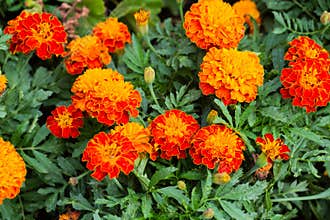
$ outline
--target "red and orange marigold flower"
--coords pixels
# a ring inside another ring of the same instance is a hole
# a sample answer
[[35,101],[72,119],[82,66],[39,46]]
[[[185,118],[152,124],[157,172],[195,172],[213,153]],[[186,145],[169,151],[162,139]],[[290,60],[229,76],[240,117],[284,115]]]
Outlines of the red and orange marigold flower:
[[54,15],[45,12],[41,13],[33,13],[22,11],[20,15],[14,19],[8,22],[8,26],[4,30],[4,34],[11,34],[12,38],[9,40],[10,46],[10,50],[12,53],[21,52],[24,54],[28,54],[32,51],[36,50],[36,55],[43,60],[49,59],[53,55],[63,55],[64,51],[64,45],[67,40],[67,35],[61,22]]
[[104,44],[108,49],[110,53],[114,52],[118,50],[122,50],[125,46],[126,43],[131,43],[131,36],[128,30],[128,27],[123,23],[118,21],[118,19],[116,18],[109,17],[105,22],[101,22],[96,25],[93,29],[93,35],[94,35],[101,39]]
[[[167,111],[163,114],[156,117],[151,123],[149,127],[152,137],[151,143],[154,145],[154,148],[161,151],[160,157],[168,160],[175,155],[178,159],[187,157],[186,156],[185,150],[191,147],[191,138],[196,132],[199,128],[199,123],[191,116],[180,110],[174,109]],[[151,155],[154,156],[150,159],[155,159],[155,155]]]
[[290,150],[287,145],[284,144],[283,140],[279,139],[281,138],[274,139],[273,135],[269,133],[268,133],[264,135],[264,138],[260,137],[257,137],[256,139],[256,143],[261,146],[261,151],[265,154],[267,158],[270,163],[277,159],[289,160],[289,155],[287,154],[291,151]]
[[80,74],[87,68],[101,68],[105,65],[109,64],[111,61],[111,57],[106,46],[103,44],[99,38],[95,36],[88,35],[81,38],[79,37],[71,41],[67,46],[68,51],[67,56],[65,60],[65,65],[67,70],[69,74]]
[[258,56],[254,53],[249,51],[238,51],[234,49],[224,49],[211,48],[206,54],[201,65],[201,70],[198,75],[200,80],[199,86],[205,96],[206,95],[214,94],[223,101],[224,105],[233,104],[240,102],[250,102],[256,99],[258,89],[263,83],[263,77],[264,71],[263,67],[260,63]]
[[236,48],[243,37],[245,31],[244,22],[244,18],[236,14],[234,10],[230,4],[226,3],[221,0],[201,0],[198,2],[193,4],[190,9],[185,15],[184,28],[188,37],[193,42],[199,47],[203,49],[208,49],[212,47],[229,48]]
[[111,69],[101,69],[98,68],[94,69],[89,69],[83,74],[77,77],[76,81],[74,82],[71,90],[74,94],[72,97],[72,104],[77,108],[88,113],[91,117],[96,118],[99,122],[110,126],[115,123],[120,124],[129,122],[129,116],[135,117],[138,116],[139,111],[136,109],[139,107],[142,100],[140,93],[136,90],[134,90],[133,85],[129,82],[125,82],[123,76],[119,73]]
[[192,140],[192,146],[189,152],[192,158],[194,163],[198,165],[202,164],[206,166],[210,169],[214,169],[218,164],[218,173],[225,173],[229,174],[234,171],[238,170],[241,164],[244,159],[243,150],[245,150],[245,146],[243,140],[231,129],[223,125],[214,124],[214,125],[207,126],[200,129],[194,136]]
[[71,105],[67,107],[65,106],[59,106],[54,109],[48,117],[46,121],[46,125],[53,135],[59,138],[70,138],[70,137],[74,138],[79,137],[80,133],[78,129],[83,126],[83,115],[81,111],[81,110],[75,108],[75,107]]
[[311,39],[307,37],[299,37],[290,42],[290,47],[285,55],[285,59],[290,61],[289,68],[282,69],[280,80],[284,87],[280,91],[283,98],[292,98],[292,105],[305,108],[307,112],[315,112],[317,107],[326,106],[330,101],[330,76],[329,72],[330,68],[330,61],[328,52],[319,45],[317,44]]
[[25,180],[26,172],[27,174],[25,163],[21,156],[17,152],[14,146],[9,142],[3,140],[0,136],[0,150],[1,148],[0,155],[0,205],[2,204],[4,199],[9,198],[7,199],[12,199],[18,195],[20,191],[22,185]]
[[0,75],[0,95],[4,92],[7,86],[7,79],[5,75],[1,74]]
[[100,182],[107,174],[111,178],[117,178],[121,171],[127,175],[134,169],[134,161],[138,158],[138,153],[135,148],[133,143],[125,136],[120,132],[116,132],[108,134],[104,132],[100,132],[93,137],[87,144],[87,146],[83,153],[82,161],[87,161],[86,167],[90,170],[94,170],[91,176]]
[[260,24],[261,22],[260,14],[258,10],[257,6],[255,2],[251,0],[241,0],[235,3],[234,2],[233,8],[237,14],[243,17],[244,17],[245,21],[248,25],[250,28],[250,33],[253,33],[254,29],[253,23],[250,18],[250,16],[254,19],[256,20],[257,24]]

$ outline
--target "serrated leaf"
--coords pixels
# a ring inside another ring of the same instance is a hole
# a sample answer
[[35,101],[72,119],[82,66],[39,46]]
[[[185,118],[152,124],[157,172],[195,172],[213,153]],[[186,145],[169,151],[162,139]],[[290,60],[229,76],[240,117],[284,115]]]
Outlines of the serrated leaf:
[[47,129],[46,125],[43,125],[43,126],[39,128],[33,139],[32,144],[32,146],[36,146],[41,142],[46,139],[46,138],[49,134],[50,132],[48,128]]
[[234,200],[240,201],[241,200],[254,200],[258,199],[259,196],[264,193],[265,188],[267,187],[268,183],[264,181],[258,181],[253,185],[252,186],[247,183],[241,184],[236,186],[229,192],[223,195],[220,194],[221,199]]
[[220,108],[222,112],[231,126],[233,126],[232,116],[230,114],[226,106],[225,106],[223,102],[218,99],[215,99],[214,101]]
[[201,198],[200,197],[200,192],[199,187],[198,189],[196,185],[192,190],[191,195],[191,197],[192,209],[195,210],[199,209]]
[[200,172],[192,170],[190,171],[188,171],[181,174],[180,177],[182,179],[194,180],[198,180],[202,179],[203,175]]
[[175,199],[178,203],[182,205],[186,205],[189,204],[189,198],[184,195],[182,190],[180,190],[175,186],[168,186],[168,187],[157,189],[157,192],[159,192],[164,195],[162,196],[169,197]]
[[148,218],[151,217],[152,203],[152,197],[151,199],[150,195],[146,194],[142,196],[141,203],[141,208],[143,215],[144,218]]
[[82,210],[93,211],[93,207],[92,206],[86,198],[81,195],[83,194],[79,194],[77,195],[73,195],[72,198],[72,207],[76,210]]
[[221,206],[225,211],[228,215],[234,219],[241,220],[241,219],[248,220],[252,220],[254,219],[250,216],[246,214],[234,203],[229,202],[224,200],[220,200],[219,202]]
[[208,198],[209,194],[210,195],[212,191],[212,175],[210,171],[208,170],[207,169],[207,174],[206,179],[201,182],[202,196],[201,200],[203,201]]
[[175,167],[165,167],[155,172],[155,174],[151,177],[149,187],[151,187],[157,184],[159,181],[170,178],[170,177],[174,176],[173,173],[178,169]]
[[295,128],[291,128],[290,130],[292,134],[305,138],[314,142],[321,145],[325,145],[325,140],[319,135],[310,130],[307,130],[307,128],[303,128],[293,127]]

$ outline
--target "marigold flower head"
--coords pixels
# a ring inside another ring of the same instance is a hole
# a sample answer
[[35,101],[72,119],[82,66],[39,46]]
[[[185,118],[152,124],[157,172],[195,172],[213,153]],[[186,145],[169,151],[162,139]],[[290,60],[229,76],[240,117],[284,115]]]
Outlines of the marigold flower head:
[[150,15],[150,11],[145,10],[141,9],[138,12],[134,13],[134,17],[137,24],[138,25],[147,25],[148,23],[148,22]]
[[64,44],[67,40],[67,36],[63,26],[56,16],[46,12],[40,13],[33,13],[22,11],[20,15],[16,18],[8,22],[8,26],[4,30],[4,34],[11,34],[12,38],[9,40],[10,46],[10,50],[12,53],[21,52],[24,54],[28,54],[32,51],[36,50],[36,55],[43,60],[49,59],[53,55],[64,55]]
[[233,104],[240,102],[250,102],[256,99],[258,87],[263,84],[263,77],[264,71],[263,67],[260,63],[258,56],[255,53],[247,51],[238,51],[234,49],[224,49],[211,48],[206,54],[201,65],[201,70],[198,75],[200,80],[199,86],[205,96],[206,95],[214,94],[223,101],[224,105]]
[[246,23],[247,23],[250,28],[250,33],[253,33],[254,29],[254,26],[250,18],[250,16],[254,19],[256,20],[257,24],[260,24],[261,22],[260,14],[258,10],[257,6],[255,2],[251,0],[241,0],[233,4],[233,8],[237,14],[244,18]]
[[75,107],[71,105],[67,107],[65,106],[59,106],[54,109],[51,113],[51,115],[47,117],[46,124],[47,128],[50,130],[53,135],[59,138],[77,138],[80,134],[79,130],[78,129],[83,126],[83,115],[81,111],[81,110],[75,108]]
[[185,150],[191,147],[191,138],[196,132],[199,128],[198,122],[191,116],[180,110],[173,109],[167,111],[163,114],[158,116],[153,120],[149,126],[151,132],[152,138],[151,143],[154,145],[155,149],[159,149],[161,152],[160,157],[168,160],[175,155],[178,159],[187,157],[186,156]]
[[65,60],[65,65],[67,70],[69,74],[80,74],[87,68],[91,69],[94,68],[101,68],[105,65],[109,64],[111,60],[111,57],[108,51],[108,48],[103,44],[99,38],[95,36],[88,35],[81,38],[79,37],[73,40],[69,43],[67,47],[68,51],[67,56]]
[[80,215],[80,212],[78,211],[69,211],[66,213],[62,214],[59,216],[59,220],[78,220]]
[[218,166],[218,173],[225,173],[229,174],[233,171],[238,170],[241,164],[244,159],[243,150],[245,150],[245,146],[243,140],[232,130],[224,125],[213,124],[202,128],[193,136],[192,142],[192,146],[189,152],[195,164],[198,165],[202,164],[206,166],[210,169],[214,169],[217,164]]
[[77,108],[88,113],[91,117],[96,118],[99,122],[110,126],[115,123],[120,124],[129,122],[129,116],[136,117],[139,112],[137,109],[139,107],[142,100],[140,93],[136,90],[134,90],[133,85],[129,82],[124,82],[124,77],[119,73],[111,69],[102,69],[96,68],[94,69],[89,69],[82,75],[78,76],[73,85],[71,90],[74,94],[72,97],[72,104]]
[[260,137],[257,137],[256,139],[256,143],[261,146],[261,150],[267,157],[269,163],[270,161],[270,163],[275,160],[278,159],[288,160],[290,155],[286,154],[290,152],[290,150],[287,145],[284,144],[283,139],[282,141],[279,137],[275,140],[272,134],[268,133],[264,135],[264,138]]
[[236,48],[243,37],[245,31],[244,22],[244,18],[236,14],[230,4],[226,3],[221,0],[200,0],[199,2],[192,4],[191,8],[185,15],[185,20],[183,26],[185,30],[188,37],[193,42],[199,47],[203,49],[208,49],[212,47],[229,48]]
[[[329,54],[326,49],[323,48],[312,39],[306,36],[300,36],[289,42],[290,46],[286,53],[284,57],[285,60],[291,61],[295,61],[299,59],[323,59],[328,60],[329,58]],[[327,64],[330,65],[330,63]]]
[[138,153],[141,153],[146,152],[150,154],[154,153],[153,152],[153,148],[151,144],[149,142],[151,134],[150,133],[149,129],[145,128],[140,124],[135,122],[129,122],[126,124],[124,124],[116,126],[112,131],[111,129],[111,134],[118,132],[122,135],[126,137],[133,143],[134,147]]
[[269,174],[269,172],[273,165],[273,162],[271,162],[267,161],[267,165],[264,166],[256,170],[255,174],[256,176],[259,180],[263,180],[267,178]]
[[118,132],[112,134],[108,134],[104,132],[100,132],[93,137],[87,144],[87,146],[83,153],[82,161],[87,161],[86,167],[90,170],[94,170],[91,176],[100,182],[107,174],[111,178],[117,178],[121,171],[127,175],[134,169],[134,161],[138,158],[138,153],[135,148],[132,142],[125,136]]
[[93,35],[94,35],[101,39],[104,44],[108,49],[110,53],[114,52],[118,50],[122,50],[125,46],[125,43],[131,43],[131,36],[128,30],[128,27],[123,23],[118,21],[118,19],[116,18],[109,17],[105,22],[101,22],[96,25],[93,29]]
[[330,60],[314,59],[308,59],[304,60],[300,59],[290,63],[291,67],[282,69],[280,78],[281,82],[284,87],[280,89],[280,94],[281,92],[283,98],[292,98],[292,105],[305,108],[307,112],[312,112],[316,111],[316,107],[325,106],[330,102],[330,76],[329,71],[330,65]]
[[0,95],[4,92],[7,86],[7,81],[8,83],[6,76],[0,73]]
[[17,152],[14,146],[9,142],[3,140],[0,136],[0,149],[1,147],[0,156],[0,206],[5,198],[12,199],[18,195],[20,191],[22,185],[25,180],[26,172],[27,174],[25,163],[21,156]]

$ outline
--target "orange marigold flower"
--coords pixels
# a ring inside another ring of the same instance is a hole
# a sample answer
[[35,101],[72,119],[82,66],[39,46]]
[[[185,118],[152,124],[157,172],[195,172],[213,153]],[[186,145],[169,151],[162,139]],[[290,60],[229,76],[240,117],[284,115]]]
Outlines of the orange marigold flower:
[[261,22],[260,14],[258,10],[257,6],[255,2],[251,0],[241,0],[235,3],[234,2],[233,8],[237,14],[243,17],[244,17],[245,21],[248,25],[250,28],[250,33],[253,33],[254,29],[253,23],[252,22],[250,18],[250,16],[254,19],[256,20],[257,24],[260,24]]
[[257,137],[255,142],[261,146],[261,151],[267,156],[268,162],[271,162],[277,159],[289,160],[289,156],[287,153],[291,152],[290,151],[287,145],[285,145],[283,141],[279,138],[278,138],[275,140],[272,134],[268,133],[264,135],[264,138],[260,137]]
[[202,164],[206,165],[210,169],[214,169],[217,164],[218,166],[218,173],[225,173],[229,174],[233,171],[238,170],[241,164],[244,159],[243,150],[245,150],[245,146],[243,140],[231,129],[223,125],[214,124],[214,125],[207,126],[200,129],[194,136],[192,140],[192,146],[189,152],[192,158],[194,163],[198,165]]
[[243,37],[245,31],[244,22],[244,18],[236,14],[230,4],[226,3],[221,0],[200,0],[199,2],[192,4],[191,8],[185,15],[185,20],[183,26],[185,30],[188,37],[193,42],[199,47],[203,49],[208,49],[212,47],[231,48],[236,48]]
[[[286,53],[284,57],[285,60],[291,61],[295,61],[299,59],[323,59],[328,60],[329,54],[326,49],[323,48],[313,40],[310,38],[306,36],[300,36],[290,42],[289,43],[290,47]],[[330,65],[329,62],[328,65]]]
[[239,102],[250,102],[256,99],[258,87],[263,84],[263,77],[264,71],[263,67],[260,63],[258,56],[255,53],[247,51],[238,51],[234,49],[224,49],[211,48],[206,54],[201,65],[201,72],[198,73],[200,81],[199,86],[205,96],[206,95],[214,94],[223,101],[225,105],[232,104]]
[[67,46],[68,50],[67,57],[65,60],[65,65],[67,70],[69,74],[81,74],[85,68],[93,69],[91,68],[101,68],[105,65],[109,64],[111,61],[111,57],[106,46],[103,44],[99,38],[95,36],[88,35],[81,38],[79,37],[71,41]]
[[4,92],[7,86],[6,83],[7,85],[7,79],[5,75],[1,74],[0,75],[0,95]]
[[4,34],[11,34],[12,38],[9,40],[10,46],[9,50],[13,53],[20,52],[27,54],[32,51],[36,50],[36,55],[43,60],[49,59],[53,55],[63,55],[64,51],[64,47],[63,45],[67,40],[67,36],[63,26],[57,17],[49,13],[31,13],[23,11],[18,17],[8,22],[8,26],[4,30]]
[[148,24],[148,22],[150,15],[150,11],[145,11],[147,10],[140,9],[138,12],[134,13],[134,17],[137,24],[143,26]]
[[0,206],[5,198],[12,199],[18,195],[20,191],[22,185],[25,180],[26,172],[27,174],[25,163],[21,156],[17,152],[14,146],[9,142],[3,140],[0,136],[0,149],[1,147],[0,156]]
[[112,134],[108,134],[104,132],[100,132],[93,137],[87,144],[87,146],[83,153],[82,161],[87,161],[86,167],[90,170],[94,170],[91,176],[100,182],[108,173],[109,178],[118,178],[120,171],[124,172],[127,176],[134,168],[134,162],[137,158],[138,154],[132,142],[125,136],[118,132]]
[[66,213],[62,214],[59,216],[59,220],[78,220],[80,215],[80,212],[78,211],[69,211]]
[[123,23],[118,21],[118,19],[116,18],[109,17],[105,22],[101,22],[96,25],[93,29],[93,34],[101,39],[105,46],[107,46],[110,53],[119,50],[123,49],[125,47],[125,43],[131,43],[131,36],[128,30],[128,27]]
[[63,106],[59,106],[54,109],[48,117],[46,121],[46,125],[53,135],[59,138],[70,138],[70,137],[74,138],[79,137],[80,133],[78,129],[83,126],[83,115],[81,111],[81,110],[75,108],[74,106],[70,105],[69,107]]
[[[180,110],[174,109],[165,112],[165,113],[156,117],[151,123],[149,127],[152,137],[151,143],[154,145],[155,149],[160,149],[161,151],[160,157],[168,160],[172,157],[175,156],[180,159],[181,158],[185,158],[186,156],[185,150],[191,147],[191,138],[196,132],[199,128],[199,123],[191,116]],[[155,157],[151,158],[155,160]]]
[[119,73],[111,69],[101,69],[97,68],[95,69],[89,69],[83,74],[77,77],[76,81],[74,82],[71,90],[74,94],[72,97],[72,104],[77,108],[88,113],[91,117],[96,118],[99,122],[110,126],[115,123],[120,124],[129,122],[129,114],[133,117],[138,116],[139,111],[135,108],[139,107],[142,100],[140,93],[136,90],[134,90],[133,85],[129,82],[124,82],[124,77]]
[[282,69],[280,80],[284,87],[280,89],[280,94],[281,92],[283,98],[293,98],[292,103],[293,105],[305,108],[307,112],[312,112],[316,111],[316,107],[321,106],[326,106],[330,101],[330,76],[329,71],[330,65],[330,60],[318,59],[310,59],[306,58],[306,60],[300,59],[290,63],[291,67]]
[[134,147],[138,153],[141,153],[146,152],[150,154],[154,153],[153,152],[153,148],[151,144],[149,142],[151,134],[150,133],[149,129],[144,128],[141,124],[134,122],[129,122],[129,123],[116,126],[112,131],[111,129],[111,134],[117,133],[117,132],[126,137],[133,143]]

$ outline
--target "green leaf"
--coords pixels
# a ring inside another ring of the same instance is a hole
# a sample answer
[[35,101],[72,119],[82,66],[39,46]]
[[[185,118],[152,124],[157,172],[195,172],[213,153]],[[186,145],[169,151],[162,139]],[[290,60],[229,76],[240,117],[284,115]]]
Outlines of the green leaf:
[[220,108],[222,112],[231,126],[233,126],[232,116],[230,114],[227,108],[222,101],[218,99],[214,99],[214,101]]
[[203,176],[200,172],[192,170],[188,170],[190,171],[183,172],[180,176],[180,179],[197,180],[201,180]]
[[33,169],[40,173],[48,173],[47,167],[46,167],[41,163],[37,160],[27,155],[23,152],[21,152],[21,155],[26,163],[31,166],[33,167]]
[[148,218],[151,217],[152,207],[152,199],[149,194],[145,194],[142,196],[141,203],[141,208],[143,215],[144,218]]
[[211,170],[207,170],[207,175],[206,179],[201,182],[202,196],[201,200],[203,201],[208,198],[209,194],[210,195],[212,191],[212,175],[210,171]]
[[264,191],[268,184],[267,182],[263,181],[258,181],[253,185],[252,186],[247,183],[241,184],[236,186],[229,192],[223,195],[220,194],[221,199],[234,200],[240,201],[243,200],[257,200]]
[[280,0],[282,1],[276,0],[263,0],[264,4],[265,2],[266,4],[269,9],[278,10],[287,10],[291,8],[291,7],[295,5],[292,1],[286,1]]
[[196,186],[192,189],[191,196],[192,209],[195,210],[199,209],[201,199],[200,196],[200,192],[199,187]]
[[293,201],[297,201],[312,200],[325,199],[329,199],[330,197],[330,188],[328,188],[328,189],[318,194],[313,195],[309,196],[294,197],[288,198],[283,198],[273,199],[272,202],[278,202]]
[[112,10],[111,15],[113,17],[115,17],[120,18],[137,11],[141,8],[148,9],[154,13],[154,14],[158,14],[160,11],[163,4],[162,0],[145,0],[141,1],[131,0],[122,0],[116,7],[116,8]]
[[83,194],[77,194],[79,195],[74,195],[70,198],[72,198],[72,207],[76,210],[82,210],[93,211],[93,207],[92,206],[86,198],[81,195]]
[[162,180],[167,179],[174,176],[173,172],[174,173],[177,169],[176,167],[165,167],[155,172],[155,173],[151,178],[150,182],[149,187],[151,187],[157,184],[158,182]]
[[39,128],[33,139],[32,144],[32,146],[36,146],[44,140],[45,140],[47,136],[48,136],[50,132],[48,128],[47,129],[46,125],[44,125],[40,128]]
[[162,194],[166,197],[174,198],[179,204],[184,205],[190,204],[189,203],[189,198],[184,195],[182,190],[180,190],[175,186],[168,186],[168,187],[157,189],[157,192],[160,192]]
[[225,211],[228,215],[234,219],[242,220],[241,219],[247,220],[251,220],[254,219],[250,216],[244,213],[241,209],[242,208],[236,207],[238,206],[234,203],[229,202],[224,200],[220,200],[219,202],[221,206]]
[[295,128],[291,128],[290,130],[292,134],[305,138],[314,142],[321,145],[326,145],[327,142],[321,136],[306,128],[302,128],[294,127]]

